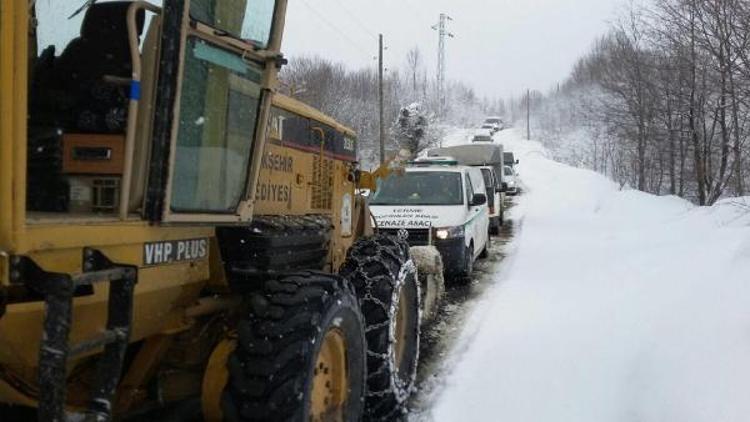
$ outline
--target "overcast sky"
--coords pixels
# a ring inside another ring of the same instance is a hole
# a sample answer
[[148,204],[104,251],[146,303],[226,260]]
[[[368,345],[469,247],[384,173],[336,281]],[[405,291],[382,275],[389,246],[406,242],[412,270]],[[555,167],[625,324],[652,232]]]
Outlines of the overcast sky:
[[545,91],[566,77],[577,58],[586,52],[598,36],[604,33],[624,0],[289,0],[283,52],[289,57],[315,54],[337,61],[345,62],[352,68],[377,65],[377,34],[383,32],[387,49],[385,57],[387,68],[406,68],[406,53],[416,45],[420,48],[430,77],[434,77],[437,58],[438,33],[430,28],[439,21],[439,13],[446,13],[454,19],[448,29],[456,35],[447,42],[447,78],[461,80],[476,88],[478,95],[510,97],[520,95],[527,87]]

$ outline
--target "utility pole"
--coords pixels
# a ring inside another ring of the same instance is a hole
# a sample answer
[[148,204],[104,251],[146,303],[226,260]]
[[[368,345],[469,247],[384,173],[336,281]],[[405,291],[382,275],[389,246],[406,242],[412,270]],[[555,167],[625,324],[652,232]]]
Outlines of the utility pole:
[[380,146],[380,163],[381,165],[385,163],[385,134],[384,111],[384,96],[383,75],[384,71],[383,62],[383,35],[379,33],[379,65],[378,72],[379,94],[379,124]]
[[527,97],[526,101],[527,111],[526,115],[527,125],[527,140],[531,140],[530,127],[530,89],[527,89]]
[[438,108],[438,116],[442,118],[444,115],[446,98],[445,100],[445,73],[446,69],[445,58],[445,36],[453,38],[455,35],[447,30],[447,22],[454,20],[446,14],[442,13],[440,15],[439,23],[432,26],[432,30],[437,30],[439,34],[438,59],[437,76]]

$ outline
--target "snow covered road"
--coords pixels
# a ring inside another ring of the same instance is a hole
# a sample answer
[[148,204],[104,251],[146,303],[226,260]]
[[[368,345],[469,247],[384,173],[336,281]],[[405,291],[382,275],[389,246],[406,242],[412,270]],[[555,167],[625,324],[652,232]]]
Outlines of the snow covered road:
[[527,188],[512,212],[516,230],[513,252],[503,261],[495,277],[501,278],[475,307],[454,350],[449,372],[443,375],[445,384],[432,395],[432,411],[418,419],[527,422],[546,421],[596,422],[613,421],[741,422],[750,420],[750,248],[750,217],[748,208],[727,201],[710,208],[699,208],[675,197],[658,197],[623,189],[598,174],[566,166],[547,159],[538,143],[521,140],[518,132],[509,129],[495,136],[521,160],[519,172]]

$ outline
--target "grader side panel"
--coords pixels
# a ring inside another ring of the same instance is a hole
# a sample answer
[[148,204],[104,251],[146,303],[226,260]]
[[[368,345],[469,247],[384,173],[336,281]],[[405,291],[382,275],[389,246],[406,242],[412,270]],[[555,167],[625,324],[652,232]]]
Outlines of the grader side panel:
[[265,146],[256,193],[255,218],[248,227],[224,227],[217,231],[228,278],[235,289],[246,283],[251,283],[292,270],[313,269],[335,272],[342,264],[356,234],[354,225],[356,150],[352,133],[319,112],[290,98],[277,94],[271,116],[271,134]]

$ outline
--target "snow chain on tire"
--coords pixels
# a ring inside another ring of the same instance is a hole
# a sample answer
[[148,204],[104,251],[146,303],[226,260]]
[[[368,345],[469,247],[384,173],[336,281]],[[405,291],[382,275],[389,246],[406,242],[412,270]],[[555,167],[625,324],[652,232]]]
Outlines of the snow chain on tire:
[[348,393],[343,417],[343,421],[356,421],[361,419],[365,386],[365,349],[364,324],[355,293],[350,283],[340,276],[318,272],[301,272],[283,276],[265,283],[262,291],[248,295],[244,317],[238,324],[236,349],[227,361],[229,380],[222,396],[222,407],[225,421],[313,421],[322,420],[311,416],[313,379],[323,370],[328,374],[328,368],[319,368],[318,358],[327,334],[334,331],[345,340],[345,353]]
[[[345,263],[340,273],[352,282],[357,293],[365,321],[367,346],[367,390],[365,404],[365,420],[393,420],[405,412],[407,401],[415,383],[419,346],[420,324],[419,318],[420,296],[415,265],[410,258],[408,245],[404,240],[384,235],[378,235],[356,241],[350,249]],[[403,336],[400,343],[396,343],[397,331]],[[401,326],[397,328],[399,316],[405,316]],[[401,363],[397,365],[397,352]],[[404,299],[407,303],[398,303]]]

